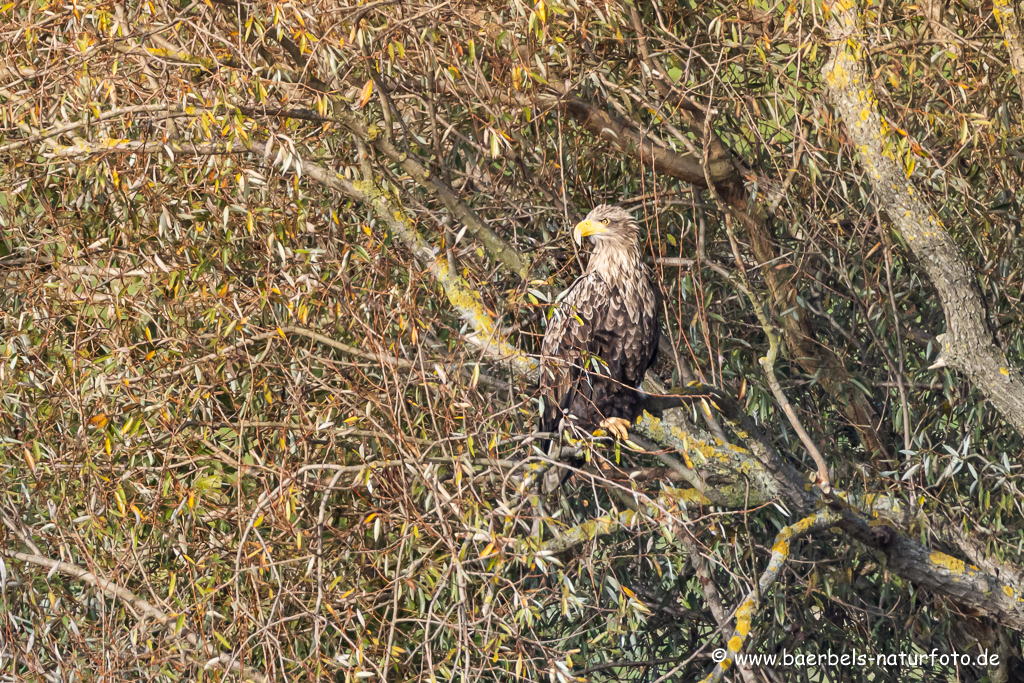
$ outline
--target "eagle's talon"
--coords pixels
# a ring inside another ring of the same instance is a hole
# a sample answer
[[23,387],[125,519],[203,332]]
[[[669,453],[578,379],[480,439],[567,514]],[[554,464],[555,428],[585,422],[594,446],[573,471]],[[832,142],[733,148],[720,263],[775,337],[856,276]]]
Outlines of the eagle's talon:
[[628,441],[628,429],[630,425],[630,421],[617,417],[604,418],[600,423],[599,427],[616,436],[619,440]]

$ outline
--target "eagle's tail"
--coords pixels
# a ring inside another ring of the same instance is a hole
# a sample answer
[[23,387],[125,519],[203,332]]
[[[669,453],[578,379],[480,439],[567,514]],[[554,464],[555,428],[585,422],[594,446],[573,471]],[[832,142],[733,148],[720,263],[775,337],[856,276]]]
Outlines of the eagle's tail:
[[[538,431],[542,432],[559,434],[562,428],[562,423],[576,396],[580,372],[579,368],[573,366],[570,370],[570,380],[568,384],[569,388],[557,403],[551,395],[543,395],[544,405],[538,424]],[[538,444],[541,451],[547,456],[551,456],[551,439],[545,439]]]

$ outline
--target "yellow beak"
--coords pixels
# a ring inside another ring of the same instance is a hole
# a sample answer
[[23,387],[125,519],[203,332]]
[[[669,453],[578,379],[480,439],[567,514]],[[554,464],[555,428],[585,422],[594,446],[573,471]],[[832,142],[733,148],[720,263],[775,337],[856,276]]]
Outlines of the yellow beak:
[[582,245],[582,241],[583,237],[607,232],[606,225],[600,222],[586,219],[576,225],[573,232],[573,237],[577,245]]

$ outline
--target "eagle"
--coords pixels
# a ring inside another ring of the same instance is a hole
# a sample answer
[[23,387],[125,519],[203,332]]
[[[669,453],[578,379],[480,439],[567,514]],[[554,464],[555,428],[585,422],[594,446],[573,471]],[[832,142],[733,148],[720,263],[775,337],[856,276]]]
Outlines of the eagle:
[[581,247],[584,236],[590,239],[592,251],[586,270],[566,291],[551,316],[542,342],[540,390],[543,401],[539,426],[541,432],[555,432],[571,424],[591,432],[601,427],[624,441],[628,438],[628,430],[643,410],[643,396],[639,386],[656,357],[660,332],[659,323],[660,293],[641,257],[638,225],[630,213],[616,206],[602,205],[593,209],[573,230],[573,238]]

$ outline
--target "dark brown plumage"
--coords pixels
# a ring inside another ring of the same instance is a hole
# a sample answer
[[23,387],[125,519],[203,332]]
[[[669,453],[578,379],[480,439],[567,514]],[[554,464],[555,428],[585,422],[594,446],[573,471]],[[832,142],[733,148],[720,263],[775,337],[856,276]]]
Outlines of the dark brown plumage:
[[550,319],[542,345],[541,392],[543,401],[539,430],[549,432],[557,431],[563,418],[588,432],[603,426],[625,440],[628,430],[642,411],[642,395],[637,390],[656,356],[658,343],[660,297],[647,268],[641,260],[638,225],[630,214],[621,208],[604,205],[595,208],[573,231],[576,242],[589,235],[593,250],[585,273],[567,290]]

